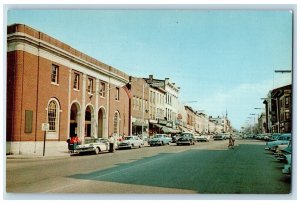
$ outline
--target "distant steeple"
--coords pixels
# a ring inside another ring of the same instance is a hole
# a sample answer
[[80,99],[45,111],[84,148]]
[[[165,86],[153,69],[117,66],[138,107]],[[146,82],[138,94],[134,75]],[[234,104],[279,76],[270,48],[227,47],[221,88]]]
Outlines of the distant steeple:
[[226,119],[228,117],[227,108],[226,109]]

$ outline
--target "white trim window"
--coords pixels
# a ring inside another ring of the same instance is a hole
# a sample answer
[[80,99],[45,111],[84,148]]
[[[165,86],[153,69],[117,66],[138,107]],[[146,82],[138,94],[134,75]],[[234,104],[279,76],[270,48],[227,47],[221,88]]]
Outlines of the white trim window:
[[89,94],[92,94],[93,92],[93,79],[92,78],[88,78],[88,82],[87,89]]
[[51,83],[56,84],[58,84],[58,82],[59,76],[58,78],[59,71],[59,67],[56,65],[52,64],[51,71]]
[[119,93],[120,95],[120,92],[119,87],[116,87],[116,91],[115,100],[119,101],[120,97]]
[[80,74],[78,73],[74,73],[74,82],[73,87],[75,90],[79,90],[79,86]]
[[99,93],[101,97],[105,97],[106,93],[105,95],[106,90],[106,86],[105,82],[100,82],[100,93]]
[[55,132],[57,130],[58,118],[58,105],[56,101],[55,100],[51,100],[49,103],[48,108],[48,115],[49,131],[51,132]]

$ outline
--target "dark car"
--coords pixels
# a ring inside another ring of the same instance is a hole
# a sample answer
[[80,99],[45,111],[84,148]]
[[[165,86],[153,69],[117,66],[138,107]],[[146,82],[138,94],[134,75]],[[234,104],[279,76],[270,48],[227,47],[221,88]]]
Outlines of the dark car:
[[171,138],[172,139],[171,143],[176,143],[178,139],[178,137],[179,139],[181,135],[179,134],[175,134],[177,135],[172,135]]
[[177,139],[176,144],[179,145],[194,145],[196,141],[194,135],[191,133],[182,133],[180,137]]

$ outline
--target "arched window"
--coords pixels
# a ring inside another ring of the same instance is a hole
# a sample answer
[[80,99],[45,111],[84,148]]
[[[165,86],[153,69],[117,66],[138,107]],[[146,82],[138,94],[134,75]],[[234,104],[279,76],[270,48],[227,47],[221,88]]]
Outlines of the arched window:
[[58,116],[59,110],[59,106],[57,101],[55,100],[51,100],[48,105],[48,116],[49,130],[50,132],[54,132],[57,131],[58,127],[58,123],[59,115]]
[[114,117],[114,133],[119,134],[119,128],[120,130],[119,126],[120,122],[119,124],[119,112],[115,112]]

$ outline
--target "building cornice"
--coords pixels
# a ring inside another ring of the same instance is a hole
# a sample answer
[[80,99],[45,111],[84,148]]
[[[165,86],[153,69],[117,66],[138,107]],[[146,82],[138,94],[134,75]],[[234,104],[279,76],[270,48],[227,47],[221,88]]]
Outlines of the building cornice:
[[[126,75],[124,72],[124,77],[103,68],[79,57],[74,55],[71,53],[53,45],[42,40],[22,32],[14,32],[16,33],[8,34],[7,36],[7,40],[8,52],[13,51],[20,50],[24,51],[24,45],[28,45],[37,49],[38,50],[42,50],[62,58],[92,71],[101,74],[105,75],[118,81],[122,83],[128,83],[129,79],[127,79]],[[107,65],[110,69],[115,69],[111,67]],[[19,45],[22,44],[23,46],[15,46],[19,44]],[[34,54],[38,55],[38,52]],[[12,45],[14,46],[9,46]]]

